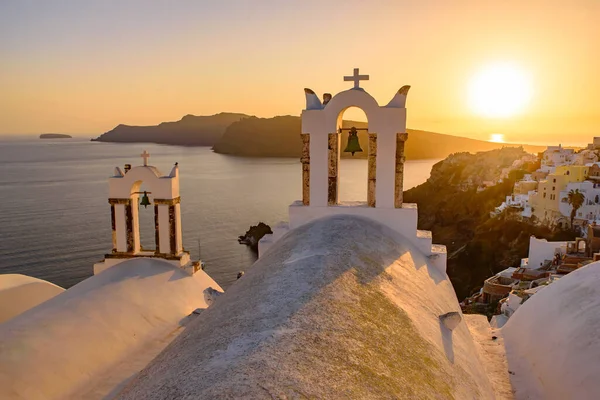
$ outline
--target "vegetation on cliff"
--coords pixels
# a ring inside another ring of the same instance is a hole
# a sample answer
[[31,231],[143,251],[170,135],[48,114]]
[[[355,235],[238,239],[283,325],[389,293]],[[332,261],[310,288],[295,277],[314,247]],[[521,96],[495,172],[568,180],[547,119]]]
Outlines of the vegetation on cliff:
[[198,146],[213,146],[221,137],[226,128],[233,123],[248,116],[244,114],[234,113],[221,113],[209,116],[202,116],[186,115],[181,120],[173,122],[164,122],[155,126],[130,126],[121,124],[91,141],[111,142],[140,143],[151,143],[175,145]]
[[553,232],[547,228],[535,226],[511,217],[509,212],[492,219],[489,213],[512,192],[514,182],[537,167],[533,164],[526,164],[520,169],[511,171],[506,179],[482,191],[476,190],[485,181],[499,181],[502,169],[511,166],[513,162],[526,154],[522,148],[504,148],[475,154],[457,153],[434,165],[431,176],[425,183],[405,192],[405,202],[419,204],[419,229],[432,230],[434,242],[446,245],[448,252],[448,274],[460,299],[464,298],[482,286],[485,279],[506,268],[518,266],[521,258],[527,257],[528,253],[529,237],[533,235],[550,240],[563,240],[572,239],[573,234],[569,232]]

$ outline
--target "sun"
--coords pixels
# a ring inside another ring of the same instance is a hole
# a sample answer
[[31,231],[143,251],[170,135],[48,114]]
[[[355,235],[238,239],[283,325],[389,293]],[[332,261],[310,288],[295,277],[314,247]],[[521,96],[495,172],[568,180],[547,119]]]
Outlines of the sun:
[[509,63],[498,63],[489,66],[478,72],[471,80],[469,84],[469,104],[473,111],[482,116],[493,118],[505,118],[524,112],[531,99],[532,95],[532,87],[531,80],[527,73],[517,66]]
[[488,141],[495,143],[505,143],[503,134],[491,134],[490,136],[490,140]]

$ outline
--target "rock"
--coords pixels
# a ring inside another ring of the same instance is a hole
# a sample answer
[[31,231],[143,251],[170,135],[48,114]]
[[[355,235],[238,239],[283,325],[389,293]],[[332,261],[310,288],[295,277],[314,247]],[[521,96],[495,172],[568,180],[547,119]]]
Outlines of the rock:
[[219,296],[223,294],[223,292],[221,292],[211,287],[209,287],[204,290],[204,296],[206,303],[210,306]]
[[256,252],[258,251],[258,243],[263,236],[273,233],[269,225],[259,221],[259,224],[255,226],[251,226],[249,230],[243,235],[238,237],[238,241],[240,244],[244,244],[251,247],[252,250]]
[[448,329],[452,331],[453,330],[457,327],[462,320],[462,318],[459,312],[449,312],[445,314],[444,314],[439,317],[444,326]]

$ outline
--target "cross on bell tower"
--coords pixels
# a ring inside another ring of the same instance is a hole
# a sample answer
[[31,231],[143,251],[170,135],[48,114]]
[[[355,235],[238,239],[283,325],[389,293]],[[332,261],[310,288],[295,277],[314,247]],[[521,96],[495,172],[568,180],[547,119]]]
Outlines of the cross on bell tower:
[[147,166],[148,159],[150,156],[150,155],[145,149],[144,152],[140,155],[143,159],[144,160],[143,163],[144,166]]
[[359,89],[359,82],[362,80],[369,80],[369,75],[359,75],[359,68],[354,68],[353,75],[351,76],[344,76],[344,81],[353,81],[354,83],[354,89]]

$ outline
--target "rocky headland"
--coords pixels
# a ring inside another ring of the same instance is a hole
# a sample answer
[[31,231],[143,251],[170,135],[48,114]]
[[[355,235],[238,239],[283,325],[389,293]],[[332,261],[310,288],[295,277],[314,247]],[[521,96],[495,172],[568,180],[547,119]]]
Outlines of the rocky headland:
[[260,222],[255,226],[251,226],[249,230],[245,234],[238,237],[238,241],[240,244],[244,244],[250,247],[253,251],[258,252],[258,243],[263,236],[273,233],[269,225],[262,222]]
[[152,143],[173,145],[194,146],[213,146],[221,137],[228,126],[237,121],[248,116],[244,114],[236,113],[221,113],[209,116],[202,116],[186,115],[181,120],[172,122],[164,122],[154,126],[131,126],[121,124],[91,141],[110,142],[135,143]]
[[[150,143],[191,146],[212,146],[216,153],[248,157],[300,157],[302,145],[300,137],[301,129],[301,121],[299,116],[278,116],[271,118],[259,118],[238,113],[221,113],[210,116],[198,116],[188,115],[175,122],[165,122],[155,126],[136,126],[120,125],[92,140],[105,142]],[[474,152],[498,149],[508,145],[425,131],[408,129],[409,139],[406,145],[406,159],[440,159],[457,152]],[[364,151],[355,154],[354,158],[363,159],[367,157],[366,147],[368,140],[367,131],[359,131],[358,136]],[[354,126],[358,128],[367,127],[367,123],[356,121],[344,121],[342,125],[346,128]],[[345,131],[341,136],[341,147],[343,151],[347,144],[348,136]],[[528,152],[542,151],[540,146],[524,146]],[[352,158],[351,154],[342,152],[342,158]]]

